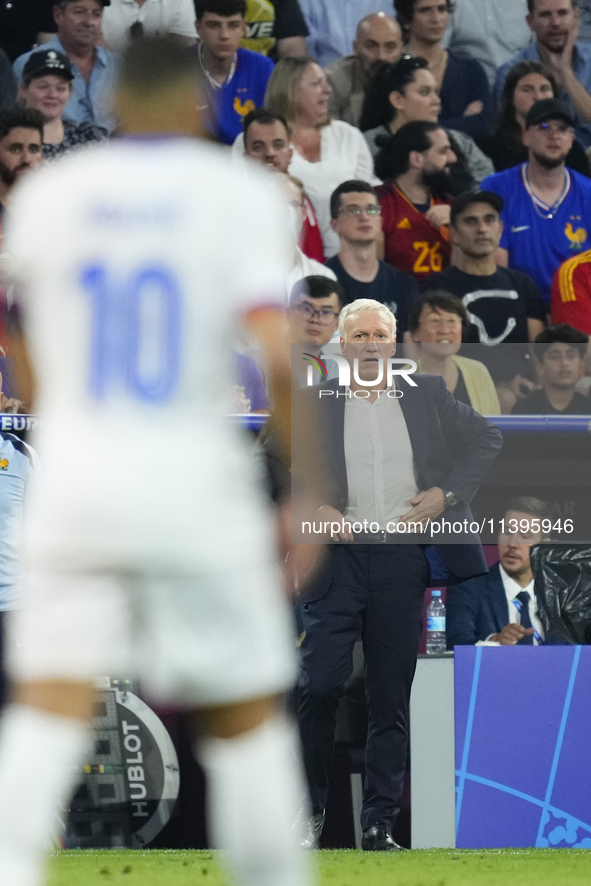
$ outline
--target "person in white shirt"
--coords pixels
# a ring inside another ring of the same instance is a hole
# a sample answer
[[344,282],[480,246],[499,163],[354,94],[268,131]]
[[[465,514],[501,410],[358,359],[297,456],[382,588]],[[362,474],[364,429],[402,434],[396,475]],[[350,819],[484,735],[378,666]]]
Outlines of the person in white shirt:
[[275,526],[268,511],[262,477],[241,434],[226,417],[232,370],[232,336],[241,323],[261,342],[273,394],[275,426],[282,449],[288,454],[291,381],[284,309],[288,246],[283,207],[266,189],[258,171],[235,170],[220,148],[200,140],[196,57],[171,38],[154,38],[134,43],[122,58],[116,104],[125,138],[86,151],[28,178],[16,195],[8,238],[38,391],[35,406],[44,419],[36,441],[44,468],[43,488],[27,518],[26,604],[11,621],[11,636],[23,638],[6,661],[15,687],[0,724],[0,884],[39,886],[60,800],[71,790],[88,749],[97,675],[138,673],[149,697],[185,707],[203,728],[196,750],[209,778],[210,840],[222,848],[239,886],[308,886],[308,864],[299,849],[295,822],[304,795],[294,729],[278,697],[290,689],[297,674],[291,615],[284,597]]
[[373,184],[378,182],[374,175],[372,158],[367,143],[358,129],[342,120],[331,120],[328,115],[328,101],[331,90],[324,71],[314,60],[303,58],[286,58],[280,60],[270,78],[265,99],[265,108],[283,115],[292,130],[291,143],[294,151],[288,172],[301,180],[316,212],[322,235],[325,257],[329,258],[339,251],[339,238],[331,226],[330,197],[335,188],[345,180],[360,179]]
[[533,497],[521,496],[508,501],[501,523],[498,539],[499,562],[492,567],[489,573],[449,588],[447,594],[447,643],[450,650],[456,645],[472,645],[485,642],[503,645],[538,645],[544,641],[544,631],[539,617],[530,558],[531,547],[542,542],[547,534],[544,528],[550,524],[550,515],[545,503]]
[[288,223],[293,242],[293,264],[286,281],[286,287],[288,297],[296,282],[307,276],[316,275],[324,276],[336,281],[336,274],[325,265],[307,256],[298,245],[306,218],[306,196],[302,182],[292,175],[284,174],[285,192],[289,208],[288,217]]
[[124,50],[129,43],[144,36],[173,35],[184,38],[187,44],[195,44],[197,37],[195,22],[196,16],[193,0],[111,0],[110,4],[106,6],[103,14],[102,29],[106,45],[112,51],[118,53]]

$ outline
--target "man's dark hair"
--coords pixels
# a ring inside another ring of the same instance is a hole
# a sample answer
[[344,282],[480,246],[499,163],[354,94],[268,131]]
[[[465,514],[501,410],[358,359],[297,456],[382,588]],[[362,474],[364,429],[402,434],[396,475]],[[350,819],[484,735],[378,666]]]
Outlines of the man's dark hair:
[[518,496],[509,500],[505,506],[503,513],[505,515],[510,511],[524,513],[540,520],[550,518],[550,512],[548,504],[532,496]]
[[[532,14],[534,10],[535,6],[535,0],[527,0],[528,10],[529,13]],[[578,6],[578,0],[571,0],[572,8],[577,10]]]
[[119,67],[119,85],[141,93],[148,93],[172,86],[177,82],[189,79],[199,82],[202,77],[197,53],[190,51],[179,39],[171,36],[145,38],[131,43],[122,55]]
[[201,19],[205,13],[209,12],[224,17],[229,17],[237,15],[241,15],[245,17],[247,9],[247,4],[246,0],[194,0],[195,11],[197,20]]
[[427,290],[412,301],[410,306],[407,323],[407,328],[410,332],[414,332],[418,329],[421,315],[425,306],[433,309],[437,309],[458,315],[462,321],[462,332],[465,331],[468,325],[468,317],[466,309],[461,300],[456,296],[442,290]]
[[[394,6],[396,13],[396,17],[402,29],[405,41],[414,15],[415,8],[419,0],[394,0]],[[452,14],[454,5],[450,0],[446,0],[447,11]]]
[[31,129],[39,132],[42,142],[44,122],[42,114],[38,110],[16,107],[14,109],[0,113],[0,140],[4,139],[12,130],[18,128]]
[[450,219],[451,224],[454,225],[458,216],[471,206],[478,203],[488,204],[492,208],[498,213],[504,208],[504,200],[494,192],[488,191],[466,191],[455,197],[451,204]]
[[412,121],[400,128],[398,132],[385,141],[375,161],[375,174],[384,181],[395,178],[409,170],[409,156],[411,152],[416,151],[423,153],[427,151],[432,147],[433,143],[430,134],[443,128],[440,124],[426,121]]
[[404,56],[395,63],[382,62],[377,68],[374,76],[366,92],[359,121],[359,127],[362,132],[384,125],[388,125],[396,116],[396,110],[390,102],[389,97],[392,92],[404,93],[408,85],[416,80],[416,71],[430,67],[428,61],[421,57]]
[[350,193],[368,193],[375,196],[375,192],[373,187],[368,182],[360,180],[349,180],[340,184],[333,192],[330,199],[330,210],[332,219],[336,219],[340,210],[341,196]]
[[346,295],[343,288],[339,282],[322,275],[310,275],[296,282],[291,291],[289,299],[289,307],[297,304],[302,297],[306,296],[314,299],[319,298],[329,298],[332,294],[336,294],[339,304],[339,310],[341,310],[347,302]]
[[255,123],[262,125],[272,125],[277,122],[281,123],[285,128],[287,133],[288,139],[291,137],[291,130],[285,118],[280,114],[271,111],[265,108],[255,108],[244,117],[243,124],[243,132],[245,144],[248,130],[251,125]]
[[534,352],[537,360],[542,363],[545,353],[552,344],[561,343],[572,345],[580,354],[582,360],[586,353],[590,336],[567,324],[556,324],[547,327],[537,335],[534,341]]

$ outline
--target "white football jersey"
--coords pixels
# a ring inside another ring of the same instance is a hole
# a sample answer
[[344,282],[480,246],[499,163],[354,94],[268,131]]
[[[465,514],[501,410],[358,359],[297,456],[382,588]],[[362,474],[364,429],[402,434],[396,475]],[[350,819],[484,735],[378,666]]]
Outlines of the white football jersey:
[[37,410],[44,420],[36,444],[44,471],[44,495],[32,529],[34,554],[74,566],[164,566],[212,568],[229,554],[252,560],[266,531],[261,492],[239,432],[225,417],[227,394],[232,381],[232,340],[242,315],[259,306],[283,306],[289,247],[282,206],[272,198],[263,174],[238,172],[218,149],[189,139],[125,139],[85,151],[28,177],[14,198],[6,247],[14,259],[38,389]]

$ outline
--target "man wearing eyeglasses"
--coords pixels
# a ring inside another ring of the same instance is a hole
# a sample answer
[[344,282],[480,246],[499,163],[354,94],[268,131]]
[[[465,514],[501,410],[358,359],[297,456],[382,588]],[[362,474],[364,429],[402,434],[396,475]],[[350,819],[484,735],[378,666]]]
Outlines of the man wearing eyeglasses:
[[[338,282],[319,275],[310,275],[297,282],[291,292],[288,311],[289,339],[293,345],[301,346],[302,355],[320,357],[323,350],[337,332],[340,312],[345,303],[345,293]],[[292,353],[292,377],[299,388],[306,386],[308,379],[308,372],[312,371],[312,381],[317,384],[320,380],[320,374],[302,357],[301,363]]]
[[552,276],[563,261],[588,249],[591,245],[588,229],[589,208],[591,204],[591,180],[566,167],[565,162],[574,140],[574,118],[568,106],[556,99],[544,99],[534,103],[527,115],[522,139],[528,150],[528,162],[492,175],[481,183],[482,190],[495,192],[505,201],[500,214],[504,226],[497,255],[497,264],[528,273],[537,285],[548,311]]
[[407,329],[407,316],[411,303],[418,295],[418,287],[413,277],[378,259],[378,243],[381,238],[381,207],[371,185],[363,181],[351,180],[343,183],[336,188],[331,197],[331,225],[340,238],[340,252],[326,262],[327,267],[331,268],[345,291],[348,303],[360,298],[372,299],[388,306],[396,317],[399,340]]

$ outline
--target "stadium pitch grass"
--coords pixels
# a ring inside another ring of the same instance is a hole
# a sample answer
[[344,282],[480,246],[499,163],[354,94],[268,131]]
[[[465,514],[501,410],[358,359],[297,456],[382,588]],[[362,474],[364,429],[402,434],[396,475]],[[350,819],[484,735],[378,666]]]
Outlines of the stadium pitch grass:
[[[590,883],[590,850],[504,849],[500,850],[423,850],[401,853],[365,853],[353,850],[323,851],[314,854],[318,872],[316,886],[441,886],[504,886],[508,883],[523,886],[579,886]],[[128,886],[229,886],[213,852],[204,851],[124,850],[61,851],[50,859],[48,886],[96,886],[108,884],[124,884]]]

